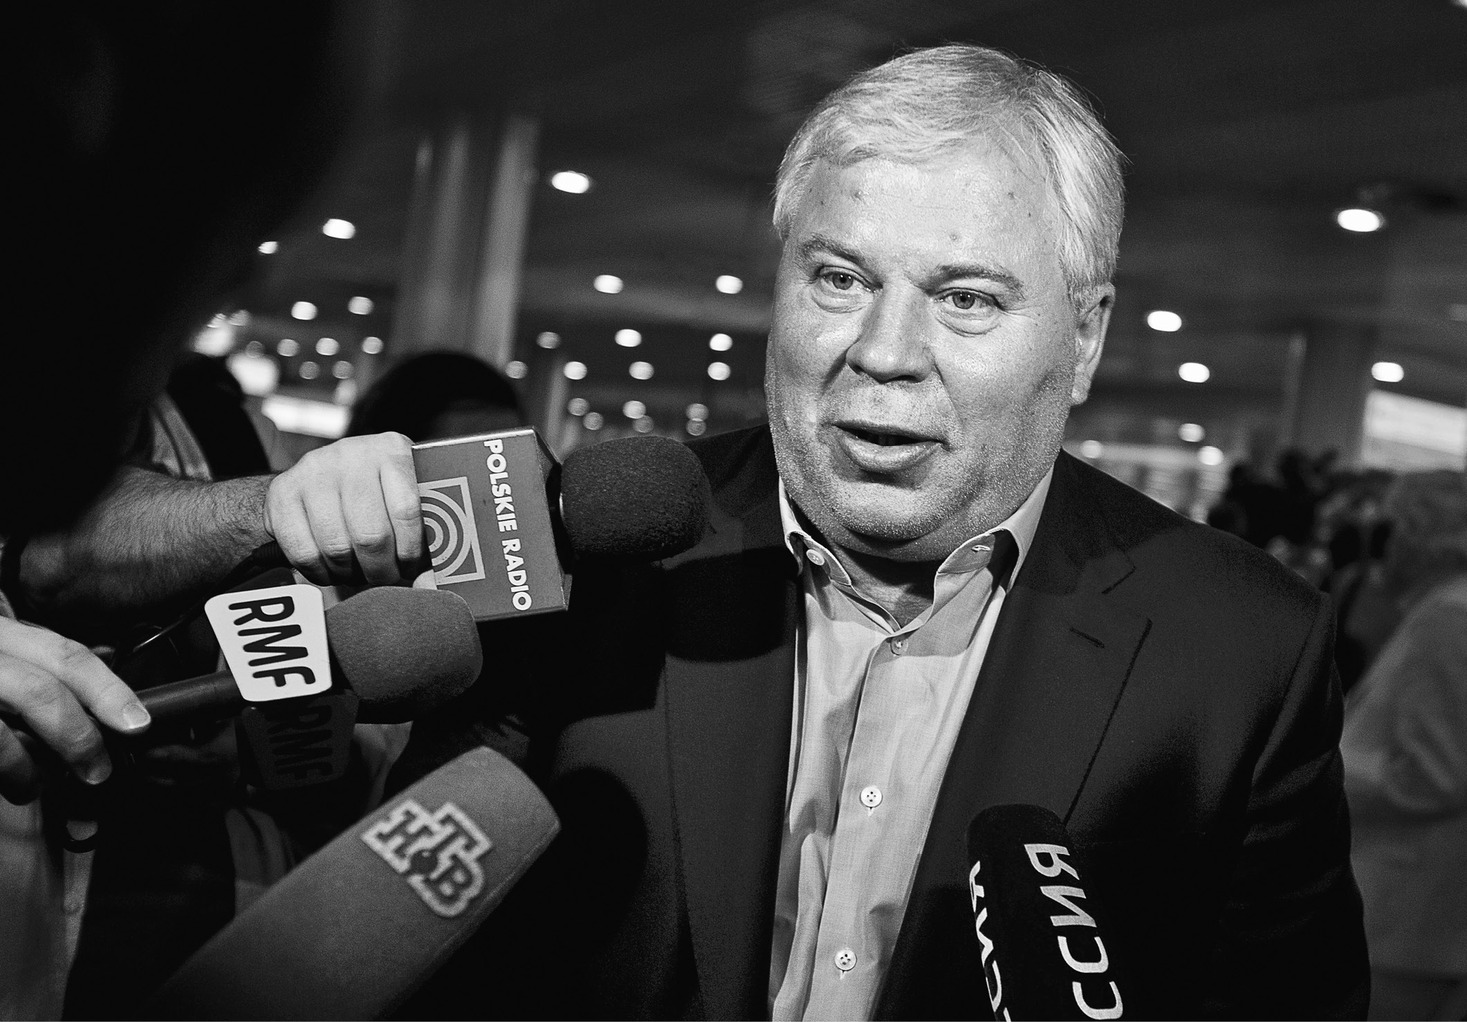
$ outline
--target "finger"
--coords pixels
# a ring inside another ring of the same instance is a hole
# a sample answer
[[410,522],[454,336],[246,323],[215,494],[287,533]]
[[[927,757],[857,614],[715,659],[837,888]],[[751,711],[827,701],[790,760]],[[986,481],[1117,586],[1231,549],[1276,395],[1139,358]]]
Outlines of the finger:
[[396,543],[392,521],[389,515],[379,471],[369,473],[354,473],[343,477],[341,506],[344,514],[352,552],[366,582],[373,585],[391,584],[401,579],[396,553]]
[[305,511],[310,536],[317,552],[318,562],[325,573],[325,584],[361,584],[361,576],[345,506],[342,480],[338,478],[319,488],[305,493]]
[[107,727],[122,733],[139,733],[150,725],[150,715],[133,690],[116,675],[87,647],[50,630],[5,619],[0,621],[0,646],[10,655],[27,661],[58,679],[90,714]]
[[330,576],[314,536],[302,495],[294,485],[294,481],[287,472],[273,481],[267,493],[266,510],[266,528],[290,564],[311,581],[319,585],[329,584]]
[[11,803],[19,805],[31,802],[41,793],[41,771],[20,737],[4,724],[0,722],[0,797]]
[[111,774],[111,765],[100,730],[73,694],[53,672],[23,659],[7,655],[0,662],[0,704],[21,717],[31,734],[60,758],[79,778],[89,783],[100,783]]
[[411,584],[412,588],[425,589],[437,589],[435,575],[433,569],[429,568],[417,575],[413,580]]
[[421,566],[425,553],[424,525],[421,509],[421,502],[410,447],[405,447],[401,456],[384,467],[381,479],[381,488],[394,536],[397,559],[403,571],[410,571]]

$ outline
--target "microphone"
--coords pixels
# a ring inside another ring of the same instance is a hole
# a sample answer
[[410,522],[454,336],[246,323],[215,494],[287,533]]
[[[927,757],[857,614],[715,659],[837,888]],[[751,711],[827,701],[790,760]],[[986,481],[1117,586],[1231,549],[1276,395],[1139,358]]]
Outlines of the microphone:
[[[474,621],[464,601],[449,591],[380,586],[356,594],[325,611],[327,640],[335,673],[361,701],[359,720],[384,724],[406,721],[463,693],[477,678],[482,667],[482,651]],[[147,688],[137,693],[158,728],[233,717],[248,705],[232,673],[228,670]]]
[[559,822],[544,796],[520,770],[496,752],[480,746],[426,776],[305,860],[214,936],[155,992],[139,1017],[166,1019],[361,1019],[383,1017],[395,1010],[479,927],[559,831]]
[[984,810],[972,820],[968,832],[970,869],[968,881],[983,974],[995,1019],[1124,1019],[1124,1004],[1111,951],[1103,939],[1096,902],[1085,890],[1073,857],[1073,844],[1062,822],[1049,810],[1033,805],[1001,805]]
[[707,526],[710,486],[695,455],[681,443],[657,436],[623,438],[576,450],[560,466],[534,429],[526,428],[414,445],[413,455],[435,584],[460,593],[479,622],[566,609],[569,576],[579,561],[590,558],[659,560],[687,549],[700,540]]

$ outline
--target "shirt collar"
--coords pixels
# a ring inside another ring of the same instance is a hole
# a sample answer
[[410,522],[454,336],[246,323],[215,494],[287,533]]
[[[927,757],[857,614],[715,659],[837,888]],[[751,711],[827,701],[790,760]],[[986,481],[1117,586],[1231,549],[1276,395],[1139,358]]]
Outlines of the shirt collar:
[[[937,571],[951,570],[966,549],[993,544],[995,534],[1006,531],[1013,540],[1011,564],[995,563],[995,573],[998,583],[1007,589],[1017,575],[1031,547],[1052,481],[1054,469],[1053,464],[1013,514],[987,532],[969,537],[950,554]],[[805,566],[805,550],[815,550],[826,561],[825,566],[837,581],[849,583],[849,576],[836,553],[803,528],[788,496],[784,482],[781,477],[778,482],[779,507],[786,548],[795,559],[800,570]]]

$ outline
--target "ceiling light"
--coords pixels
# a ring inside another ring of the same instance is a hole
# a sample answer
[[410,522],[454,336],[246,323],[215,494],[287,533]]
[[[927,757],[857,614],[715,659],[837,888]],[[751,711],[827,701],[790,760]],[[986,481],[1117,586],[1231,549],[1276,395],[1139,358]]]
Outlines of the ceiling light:
[[259,252],[266,255],[273,254],[278,251],[278,242],[272,240],[268,240],[261,243],[258,247]]
[[642,342],[642,336],[640,332],[634,329],[619,329],[615,335],[615,340],[616,344],[623,347],[632,348],[639,346]]
[[1371,374],[1375,380],[1385,383],[1400,383],[1404,378],[1404,368],[1397,362],[1381,361],[1373,364]]
[[299,345],[297,341],[291,338],[282,338],[277,344],[277,352],[281,357],[288,358],[295,356],[299,351]]
[[512,360],[507,362],[504,368],[505,375],[512,379],[517,380],[525,378],[528,372],[528,367],[526,363],[520,360]]
[[1384,218],[1380,213],[1374,210],[1362,207],[1349,207],[1336,212],[1336,223],[1345,230],[1357,233],[1372,233],[1384,227]]
[[654,368],[651,363],[644,361],[636,361],[631,364],[628,371],[631,377],[638,380],[647,380],[653,377],[654,372]]
[[623,290],[624,282],[619,276],[604,274],[596,277],[593,282],[594,289],[604,294],[617,294]]
[[1181,329],[1182,319],[1177,313],[1165,310],[1155,310],[1148,313],[1146,317],[1147,324],[1151,329],[1161,332],[1175,332]]
[[709,341],[709,346],[710,350],[721,352],[727,351],[731,349],[733,342],[731,336],[725,333],[717,333],[712,336]]
[[1205,383],[1210,377],[1210,369],[1204,364],[1193,362],[1185,362],[1178,367],[1178,374],[1181,379],[1190,383]]
[[306,301],[298,301],[293,304],[291,311],[292,317],[298,320],[307,321],[314,319],[317,314],[317,308],[313,303]]
[[320,366],[314,361],[308,360],[302,362],[299,367],[299,374],[302,379],[308,380],[312,380],[318,377],[320,372]]
[[381,338],[376,336],[366,336],[361,343],[361,349],[366,354],[378,354],[383,350],[384,344]]
[[315,348],[318,354],[329,357],[337,354],[340,348],[339,342],[335,339],[330,337],[322,337],[316,343]]
[[1086,459],[1094,459],[1098,458],[1103,454],[1104,448],[1102,443],[1093,439],[1084,441],[1080,445],[1080,452]]
[[1225,460],[1225,456],[1221,449],[1211,445],[1198,448],[1198,459],[1203,465],[1212,466],[1217,466],[1222,464]]
[[582,416],[588,413],[590,407],[587,399],[579,397],[570,400],[567,404],[567,412],[574,416]]
[[715,282],[715,286],[718,291],[724,294],[731,295],[737,294],[743,289],[743,282],[740,278],[730,275],[720,275]]
[[1186,442],[1193,443],[1200,442],[1205,436],[1205,430],[1200,424],[1194,423],[1182,423],[1178,430],[1178,435],[1180,439]]
[[707,428],[705,420],[691,419],[687,423],[685,429],[690,436],[700,436],[704,434]]
[[699,403],[693,403],[687,406],[686,415],[689,420],[699,421],[703,421],[707,419],[709,414],[709,409],[705,404]]
[[591,179],[584,173],[566,170],[556,172],[550,176],[550,184],[558,190],[572,194],[583,194],[589,190],[592,184]]
[[575,381],[584,379],[588,371],[585,363],[577,361],[568,361],[563,368],[563,375],[568,379]]
[[334,218],[326,220],[322,227],[322,233],[330,237],[344,240],[351,239],[356,234],[356,226],[351,222],[343,219]]
[[644,434],[649,433],[654,429],[654,421],[649,416],[643,416],[633,421],[633,429],[638,433]]
[[344,360],[339,360],[333,364],[332,374],[336,379],[343,380],[349,379],[352,375],[355,368],[351,362]]
[[537,335],[536,342],[537,346],[543,349],[552,350],[560,346],[562,338],[558,333],[551,331],[543,331]]
[[602,414],[594,411],[586,414],[582,420],[584,428],[590,431],[596,431],[602,428],[604,424],[604,418]]
[[643,417],[646,413],[646,406],[642,401],[633,399],[624,403],[622,410],[624,416],[630,419],[637,419]]
[[274,360],[248,351],[227,357],[227,365],[245,393],[252,396],[262,396],[273,393],[278,385],[279,373],[279,365]]
[[716,381],[723,381],[729,379],[731,372],[730,366],[726,363],[720,361],[710,362],[707,368],[707,375],[712,379]]
[[374,310],[374,302],[370,298],[363,296],[354,296],[348,300],[347,307],[349,312],[356,315],[368,315]]

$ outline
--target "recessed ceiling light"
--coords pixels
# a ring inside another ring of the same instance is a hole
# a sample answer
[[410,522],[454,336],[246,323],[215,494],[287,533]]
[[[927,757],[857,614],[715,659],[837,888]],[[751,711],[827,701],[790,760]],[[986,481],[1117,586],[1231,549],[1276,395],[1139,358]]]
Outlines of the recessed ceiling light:
[[582,194],[588,191],[592,185],[591,179],[584,173],[566,170],[556,172],[550,176],[551,186],[563,192],[574,194]]
[[356,232],[356,227],[352,222],[337,218],[332,218],[325,221],[321,229],[323,234],[333,238],[345,240],[353,238]]
[[634,329],[619,329],[615,335],[615,340],[616,344],[623,347],[632,348],[639,346],[642,342],[642,336],[640,332]]
[[1181,379],[1190,383],[1205,383],[1210,377],[1210,370],[1206,365],[1195,362],[1185,362],[1178,367],[1178,374]]
[[654,374],[654,368],[651,363],[644,361],[636,361],[631,364],[628,370],[631,377],[638,380],[646,380],[651,379]]
[[320,373],[320,366],[315,361],[307,360],[301,363],[299,367],[299,374],[302,379],[312,380],[318,377]]
[[692,403],[687,406],[686,415],[689,420],[700,421],[707,420],[709,413],[709,409],[704,403]]
[[317,314],[317,308],[313,303],[306,301],[298,301],[293,304],[291,311],[292,317],[298,320],[307,321],[314,319]]
[[743,289],[743,282],[739,277],[730,275],[720,275],[715,282],[715,286],[718,291],[724,294],[731,295],[737,294]]
[[1182,423],[1178,429],[1178,435],[1180,439],[1186,442],[1193,443],[1200,442],[1205,436],[1205,430],[1200,424],[1194,423]]
[[1225,456],[1221,449],[1211,445],[1198,448],[1198,459],[1202,464],[1210,466],[1217,466],[1222,464],[1225,460]]
[[1399,363],[1387,361],[1381,361],[1373,364],[1371,374],[1376,381],[1387,383],[1398,383],[1404,379],[1404,369]]
[[536,342],[538,347],[548,350],[552,350],[558,347],[561,343],[562,338],[558,333],[551,331],[543,331],[537,335]]
[[601,413],[592,411],[587,413],[582,420],[584,428],[590,431],[596,431],[601,429],[604,424],[604,417]]
[[1374,210],[1362,207],[1352,207],[1339,210],[1336,214],[1336,222],[1343,229],[1356,233],[1370,233],[1381,229],[1384,225],[1384,218],[1380,213]]
[[646,434],[652,432],[654,425],[653,420],[649,417],[644,415],[633,422],[633,429],[638,433]]
[[578,397],[570,400],[567,404],[567,412],[574,416],[583,416],[589,411],[590,407],[588,400],[584,398]]
[[278,251],[278,242],[272,240],[268,240],[261,243],[258,247],[259,252],[266,255],[273,254]]
[[345,380],[350,378],[354,371],[354,365],[349,361],[343,360],[339,360],[333,364],[332,375],[339,380]]
[[1088,459],[1095,459],[1103,455],[1104,447],[1102,443],[1093,439],[1084,441],[1080,445],[1080,451],[1083,456]]
[[636,419],[646,415],[646,406],[642,401],[633,399],[624,403],[622,409],[623,415],[629,419]]
[[593,281],[593,288],[599,292],[607,294],[617,294],[623,290],[624,282],[619,276],[604,274],[596,277]]
[[705,421],[696,419],[690,419],[687,423],[685,429],[689,436],[702,436],[706,431],[707,426]]
[[348,300],[347,307],[349,312],[356,315],[368,315],[374,310],[374,302],[369,298],[365,296],[354,296]]
[[709,339],[709,346],[710,350],[721,352],[730,350],[733,344],[731,336],[725,333],[716,333]]
[[1153,310],[1147,314],[1146,319],[1147,324],[1151,329],[1161,332],[1175,332],[1180,330],[1182,326],[1182,318],[1177,313],[1165,310]]
[[707,375],[712,379],[716,381],[723,381],[729,379],[731,372],[730,366],[726,363],[719,361],[714,361],[709,364],[707,368]]
[[374,336],[366,336],[361,343],[361,349],[366,354],[379,354],[383,349],[384,343],[380,337]]
[[568,361],[563,368],[563,374],[566,378],[574,381],[584,379],[588,371],[585,363],[578,361]]
[[528,367],[526,363],[520,360],[512,360],[507,362],[504,368],[505,375],[512,379],[517,380],[525,378],[528,372]]
[[277,352],[281,357],[288,358],[295,356],[299,351],[299,345],[297,341],[291,338],[282,338],[277,344]]
[[318,354],[328,357],[336,355],[340,349],[339,343],[336,339],[329,337],[321,337],[316,343],[315,348]]

